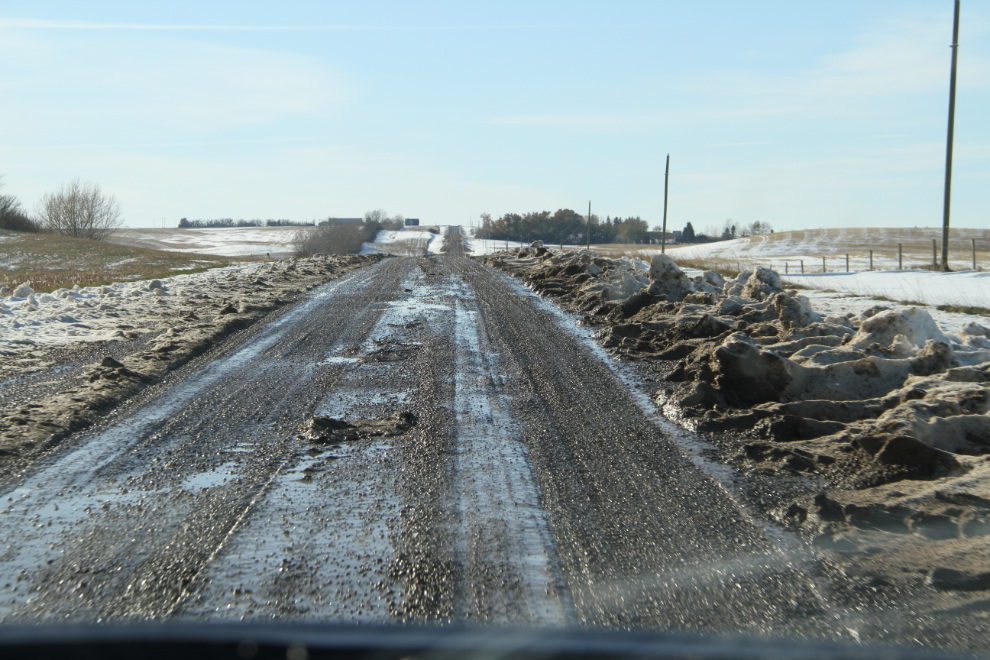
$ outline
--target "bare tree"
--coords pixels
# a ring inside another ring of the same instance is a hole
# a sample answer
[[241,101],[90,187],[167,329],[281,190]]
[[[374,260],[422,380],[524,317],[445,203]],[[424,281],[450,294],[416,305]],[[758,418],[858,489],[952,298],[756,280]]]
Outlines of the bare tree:
[[70,183],[62,186],[53,193],[46,193],[39,203],[37,211],[39,218],[47,228],[66,236],[96,240],[104,240],[123,224],[119,202],[114,197],[105,195],[97,184],[82,184],[78,178]]
[[741,233],[743,237],[763,235],[768,234],[772,234],[773,230],[770,224],[766,222],[756,221],[744,227]]
[[364,224],[371,226],[377,226],[382,229],[393,230],[398,230],[403,228],[404,224],[404,218],[400,213],[391,218],[384,209],[376,209],[378,210],[369,211],[364,214]]
[[[18,199],[12,195],[0,194],[0,229],[13,231],[28,232],[35,232],[39,231],[38,225],[24,212]],[[4,175],[0,175],[0,192],[5,186],[3,179]]]
[[364,214],[364,222],[371,224],[376,223],[383,224],[389,221],[390,219],[387,213],[384,209],[376,209],[378,210],[369,211]]

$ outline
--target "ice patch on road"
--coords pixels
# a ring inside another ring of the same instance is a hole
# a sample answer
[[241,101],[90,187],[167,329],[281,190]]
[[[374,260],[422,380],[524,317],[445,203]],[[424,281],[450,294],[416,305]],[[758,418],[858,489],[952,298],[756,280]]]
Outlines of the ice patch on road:
[[[522,586],[530,592],[519,604],[530,610],[523,612],[524,620],[537,621],[542,625],[563,626],[567,621],[566,608],[546,550],[554,546],[546,515],[542,508],[524,443],[520,442],[518,429],[508,412],[508,402],[490,378],[499,371],[496,353],[481,348],[477,310],[468,309],[466,302],[475,298],[463,282],[455,312],[455,337],[457,341],[454,406],[457,422],[457,480],[454,487],[461,517],[471,528],[461,530],[461,543],[489,545],[486,554],[496,555],[499,543],[522,544],[515,554],[523,558]],[[510,502],[514,507],[513,515],[507,515]],[[462,548],[464,556],[472,555],[468,548]]]

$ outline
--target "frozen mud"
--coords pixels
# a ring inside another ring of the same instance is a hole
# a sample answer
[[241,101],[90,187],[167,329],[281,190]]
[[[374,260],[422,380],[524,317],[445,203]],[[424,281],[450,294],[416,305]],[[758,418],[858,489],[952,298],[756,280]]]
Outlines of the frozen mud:
[[979,569],[987,564],[990,523],[990,329],[973,321],[950,333],[940,328],[924,308],[877,305],[859,312],[822,317],[798,291],[785,289],[777,272],[762,267],[729,280],[712,271],[691,277],[663,254],[650,261],[602,258],[593,252],[557,252],[535,245],[486,257],[484,261],[525,281],[531,288],[582,314],[582,322],[599,329],[594,335],[603,347],[620,359],[663,362],[667,367],[654,401],[664,414],[699,432],[730,439],[732,454],[726,457],[739,470],[788,480],[803,479],[809,495],[780,505],[772,516],[823,549],[853,553],[869,549],[874,571],[912,575],[934,590],[990,591],[990,583]]
[[24,282],[0,301],[0,387],[23,374],[49,369],[52,365],[45,350],[101,341],[113,347],[115,357],[109,356],[88,367],[77,383],[44,400],[0,412],[0,462],[29,458],[90,424],[102,414],[147,385],[205,351],[231,333],[245,328],[267,313],[291,301],[321,283],[384,257],[362,256],[295,258],[238,268],[212,270],[205,273],[97,287],[63,289],[50,294],[37,294]]

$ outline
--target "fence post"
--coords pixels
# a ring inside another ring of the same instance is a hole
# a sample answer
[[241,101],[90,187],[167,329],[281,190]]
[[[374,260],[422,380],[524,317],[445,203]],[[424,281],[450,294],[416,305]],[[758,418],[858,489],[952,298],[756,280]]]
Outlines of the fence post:
[[801,273],[804,274],[804,265],[803,260],[800,260],[801,268]]
[[975,237],[972,241],[972,262],[973,270],[975,271],[977,267],[976,264],[976,242]]
[[873,269],[873,252],[872,248],[869,252],[869,270],[872,271]]
[[826,265],[826,257],[824,256],[823,255],[822,260],[823,265],[822,268],[823,268],[822,272],[825,273],[827,272]]
[[938,269],[937,248],[937,244],[936,239],[932,239],[933,247],[933,267],[936,271]]
[[849,273],[849,255],[847,254],[846,253],[845,258],[846,272]]
[[[787,262],[785,262],[785,274],[789,274],[789,266]],[[975,263],[975,246],[974,248],[974,265]],[[975,245],[975,238],[974,240],[974,247]],[[975,270],[975,265],[974,268]]]
[[898,247],[898,271],[903,270],[902,246],[899,242]]

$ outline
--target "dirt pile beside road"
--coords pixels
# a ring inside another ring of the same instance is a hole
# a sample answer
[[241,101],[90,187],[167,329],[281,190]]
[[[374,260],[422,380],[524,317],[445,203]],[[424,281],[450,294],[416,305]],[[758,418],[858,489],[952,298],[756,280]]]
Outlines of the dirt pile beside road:
[[654,400],[666,415],[699,432],[736,437],[733,461],[739,469],[769,475],[805,475],[820,486],[819,496],[786,503],[777,519],[826,545],[855,532],[895,529],[924,541],[951,539],[983,548],[990,531],[990,449],[990,329],[971,322],[956,337],[944,334],[923,308],[877,306],[856,315],[821,317],[797,291],[786,291],[776,272],[762,267],[727,281],[713,270],[689,277],[665,254],[651,260],[609,259],[585,251],[557,253],[538,245],[485,257],[483,261],[515,276],[539,293],[555,296],[561,304],[583,314],[581,322],[599,329],[593,336],[606,350],[623,359],[665,361],[670,365]]
[[[35,456],[73,433],[90,426],[97,418],[146,386],[206,351],[223,338],[249,326],[269,312],[297,300],[299,295],[330,279],[383,258],[379,255],[283,259],[244,271],[229,271],[223,276],[201,284],[193,295],[170,296],[168,283],[157,280],[144,283],[160,303],[154,313],[136,314],[127,319],[141,330],[132,334],[134,338],[147,334],[136,351],[128,351],[127,336],[120,336],[117,357],[107,357],[87,370],[80,382],[42,401],[35,401],[0,416],[0,465],[11,467]],[[114,299],[113,308],[118,311],[125,307],[119,293],[107,286],[108,301]]]

